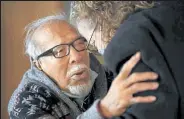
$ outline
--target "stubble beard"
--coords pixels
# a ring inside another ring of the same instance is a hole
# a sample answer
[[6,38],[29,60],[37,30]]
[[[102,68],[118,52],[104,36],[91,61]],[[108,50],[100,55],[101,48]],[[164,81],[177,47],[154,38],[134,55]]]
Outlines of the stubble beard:
[[90,92],[92,88],[92,82],[89,78],[88,81],[86,84],[79,84],[74,86],[72,85],[68,85],[68,89],[71,94],[77,97],[82,98],[88,95]]

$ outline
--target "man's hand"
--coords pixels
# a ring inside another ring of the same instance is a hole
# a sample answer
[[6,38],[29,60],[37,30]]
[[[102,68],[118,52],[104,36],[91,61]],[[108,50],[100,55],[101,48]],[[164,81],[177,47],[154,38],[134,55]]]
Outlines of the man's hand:
[[148,103],[152,102],[156,100],[156,97],[152,96],[140,97],[142,96],[134,97],[133,98],[133,94],[139,92],[149,90],[154,90],[158,88],[158,83],[154,82],[142,82],[148,80],[153,80],[157,79],[158,75],[153,72],[135,73],[134,73],[130,75],[131,71],[136,64],[137,64],[140,59],[140,54],[138,51],[138,53],[130,58],[130,60],[125,63],[120,73],[119,74],[112,83],[112,84],[106,96],[101,100],[99,104],[99,108],[103,116],[108,117],[119,116],[123,113],[125,112],[126,108],[133,104],[138,103]]

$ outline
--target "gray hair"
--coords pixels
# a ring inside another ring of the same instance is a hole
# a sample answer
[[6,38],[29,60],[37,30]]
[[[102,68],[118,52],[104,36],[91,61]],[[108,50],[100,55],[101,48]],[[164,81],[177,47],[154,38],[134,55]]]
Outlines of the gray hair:
[[107,45],[111,40],[113,36],[114,36],[116,31],[120,26],[128,17],[128,16],[136,11],[136,10],[141,9],[148,9],[154,7],[155,3],[154,1],[72,1],[71,8],[70,21],[74,24],[78,24],[76,23],[82,21],[80,20],[86,19],[89,21],[88,25],[90,25],[93,27],[97,22],[98,20],[97,30],[100,30],[101,32],[101,37],[103,38],[95,39],[96,44],[91,44],[91,45],[98,48],[99,49],[104,49],[104,46],[108,46]]
[[38,55],[39,55],[43,52],[43,48],[38,44],[36,40],[33,39],[33,35],[37,29],[41,27],[42,26],[43,26],[48,23],[52,23],[51,22],[60,20],[63,21],[63,20],[66,21],[66,18],[65,13],[62,13],[60,14],[48,16],[45,17],[32,22],[33,23],[28,24],[25,28],[26,33],[25,42],[25,54],[26,54],[30,57],[34,59],[36,59]]

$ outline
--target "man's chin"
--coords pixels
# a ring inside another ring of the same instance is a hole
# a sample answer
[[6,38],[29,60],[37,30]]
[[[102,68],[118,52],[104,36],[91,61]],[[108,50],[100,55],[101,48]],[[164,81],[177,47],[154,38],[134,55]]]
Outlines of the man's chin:
[[88,85],[87,82],[88,84],[88,80],[86,79],[79,79],[81,80],[74,81],[72,82],[72,86],[83,86]]
[[81,83],[78,85],[76,85],[68,86],[68,91],[69,89],[70,94],[72,94],[72,95],[77,97],[80,98],[87,96],[91,90],[92,86],[90,82],[88,84],[84,83],[86,84],[81,84]]

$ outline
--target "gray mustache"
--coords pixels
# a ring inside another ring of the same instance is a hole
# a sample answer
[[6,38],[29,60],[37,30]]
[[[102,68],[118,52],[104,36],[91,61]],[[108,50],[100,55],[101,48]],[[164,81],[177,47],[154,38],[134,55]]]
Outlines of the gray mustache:
[[67,76],[70,77],[77,72],[87,70],[89,71],[89,68],[84,64],[79,64],[77,65],[73,65],[72,68],[71,67],[67,73]]

